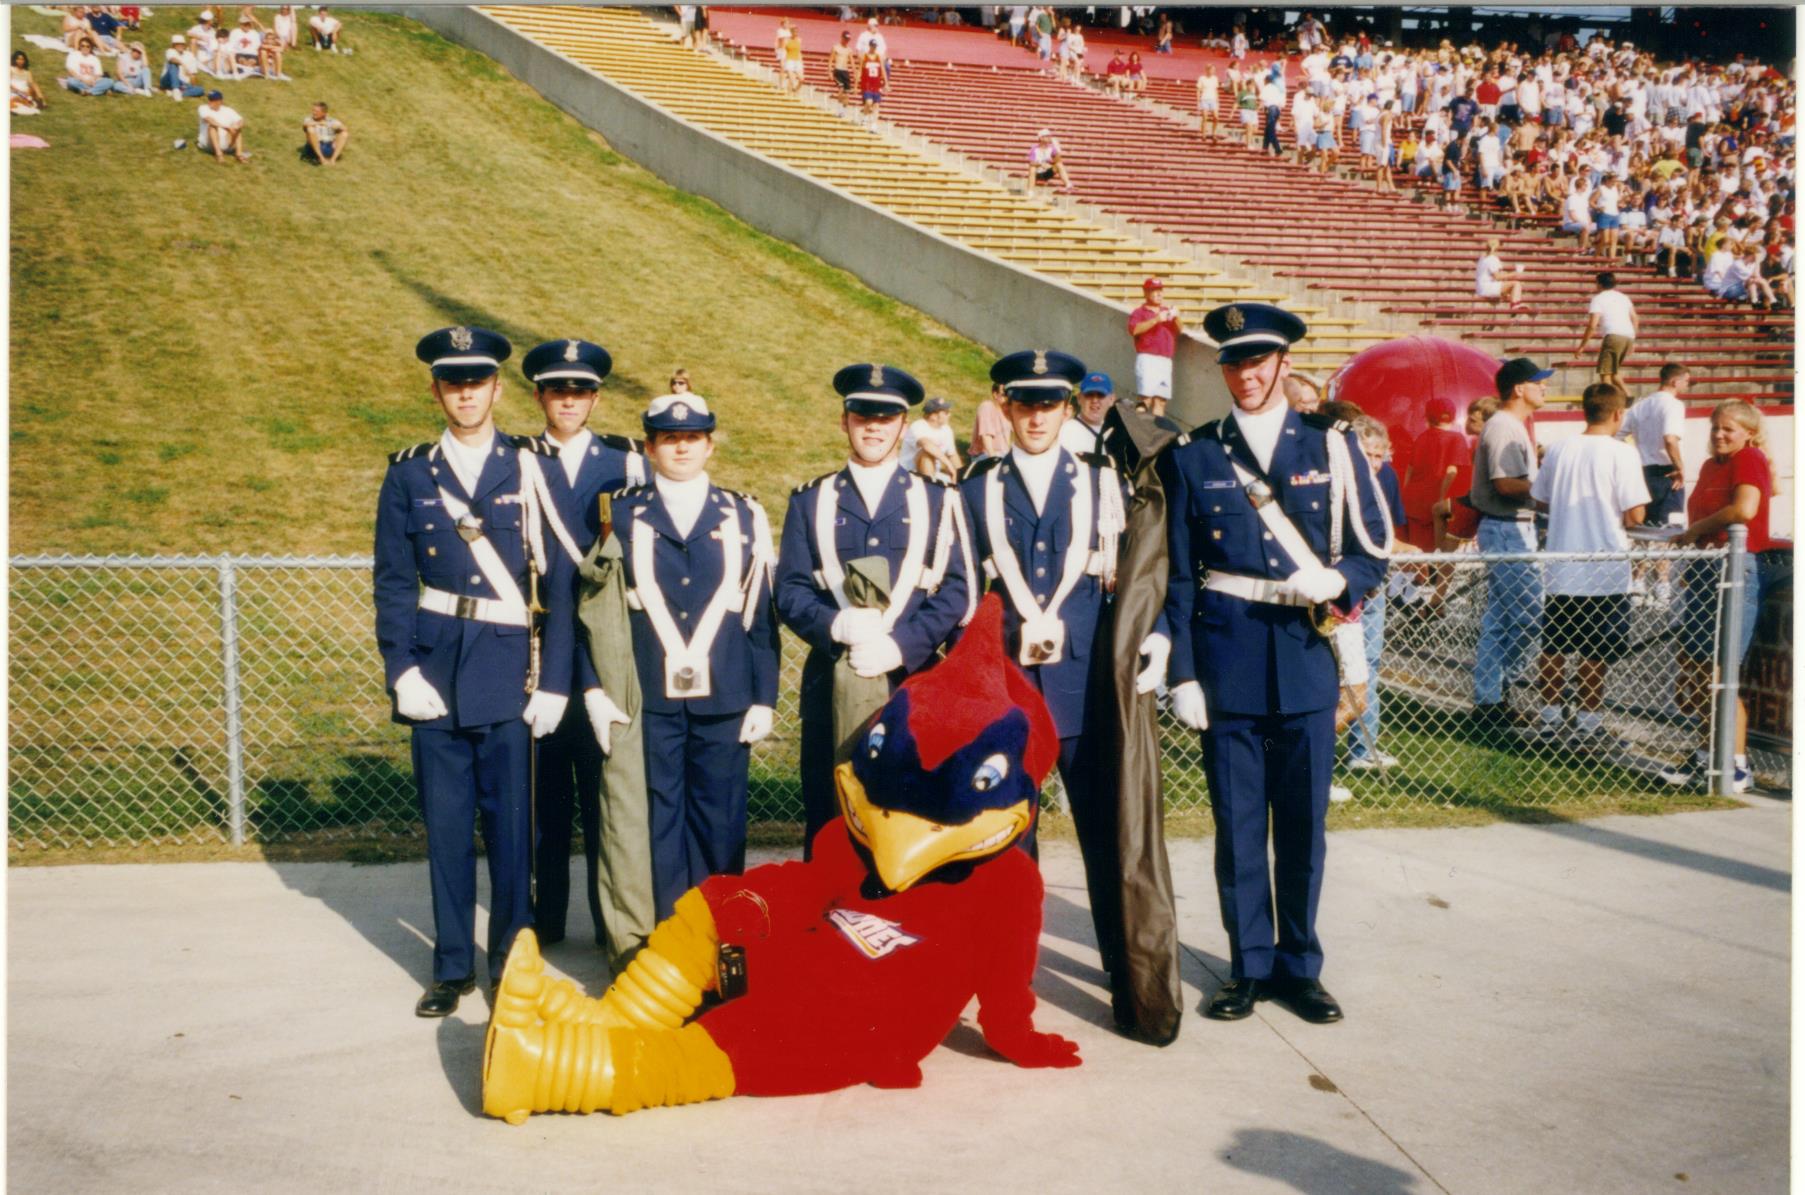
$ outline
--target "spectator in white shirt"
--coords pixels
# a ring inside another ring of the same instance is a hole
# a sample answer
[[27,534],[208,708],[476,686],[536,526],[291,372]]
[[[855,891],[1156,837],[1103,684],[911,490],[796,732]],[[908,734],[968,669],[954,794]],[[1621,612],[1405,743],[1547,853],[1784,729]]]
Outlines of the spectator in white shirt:
[[1631,350],[1638,331],[1638,319],[1632,300],[1616,288],[1615,275],[1607,271],[1598,274],[1596,280],[1598,289],[1589,303],[1587,323],[1576,355],[1583,355],[1593,336],[1598,335],[1601,339],[1596,368],[1598,380],[1622,386],[1619,377],[1622,364]]
[[1690,371],[1682,364],[1670,362],[1661,367],[1658,389],[1637,401],[1627,413],[1617,434],[1618,439],[1633,438],[1642,465],[1644,481],[1651,496],[1645,522],[1653,525],[1664,525],[1676,514],[1684,511],[1684,469],[1682,447],[1685,415],[1682,398],[1690,386]]
[[342,23],[330,13],[328,6],[322,5],[309,21],[309,26],[312,44],[316,51],[327,50],[337,53],[343,51],[340,36],[342,29]]
[[[1603,700],[1608,667],[1625,656],[1629,640],[1631,569],[1627,558],[1609,560],[1550,562],[1546,567],[1538,687],[1543,700],[1536,734],[1550,739],[1563,731],[1566,658],[1577,657],[1577,708],[1573,718],[1574,747],[1607,750],[1615,745],[1603,721]],[[1649,499],[1635,450],[1613,439],[1623,422],[1626,396],[1617,386],[1602,381],[1587,387],[1582,397],[1586,432],[1551,444],[1531,486],[1531,495],[1549,517],[1545,550],[1551,553],[1628,553],[1626,528],[1641,525]]]
[[102,95],[111,92],[129,95],[129,90],[117,81],[106,76],[96,53],[96,44],[91,38],[83,37],[65,59],[65,76],[59,79],[59,83],[68,90],[85,95]]
[[1476,269],[1476,297],[1487,300],[1494,310],[1502,302],[1508,301],[1510,312],[1514,314],[1526,310],[1521,298],[1521,264],[1516,269],[1517,277],[1513,277],[1508,283],[1504,280],[1505,264],[1499,254],[1502,240],[1496,236],[1487,239],[1485,252],[1478,261]]
[[1113,383],[1109,375],[1098,372],[1087,375],[1081,382],[1077,402],[1077,418],[1066,419],[1060,430],[1060,445],[1072,452],[1096,453],[1100,451],[1100,439],[1106,414],[1115,402]]
[[208,92],[207,101],[199,111],[202,135],[201,148],[212,151],[216,161],[223,163],[228,153],[238,162],[248,162],[252,156],[243,145],[244,118],[233,109],[224,105],[222,93],[217,90]]
[[949,481],[957,480],[962,465],[950,423],[951,404],[945,397],[930,397],[923,407],[923,418],[912,422],[905,431],[902,452],[904,466],[924,476]]
[[185,98],[202,98],[206,92],[193,81],[199,70],[199,65],[187,47],[187,39],[180,33],[173,35],[165,55],[165,64],[158,86],[173,99],[179,101]]

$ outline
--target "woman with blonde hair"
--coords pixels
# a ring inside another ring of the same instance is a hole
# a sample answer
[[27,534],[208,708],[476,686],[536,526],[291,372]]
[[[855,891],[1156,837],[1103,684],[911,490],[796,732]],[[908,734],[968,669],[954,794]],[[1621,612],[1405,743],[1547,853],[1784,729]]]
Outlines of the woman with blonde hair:
[[[1521,298],[1521,277],[1514,277],[1507,283],[1502,276],[1506,266],[1499,254],[1501,238],[1494,236],[1487,239],[1485,251],[1476,264],[1475,296],[1488,301],[1494,310],[1503,300],[1508,300],[1510,313],[1514,315],[1527,309]],[[1516,274],[1521,275],[1521,264],[1516,267]]]
[[[1771,464],[1764,452],[1760,411],[1744,400],[1721,402],[1710,419],[1710,455],[1701,466],[1687,503],[1688,527],[1673,541],[1675,546],[1723,547],[1731,525],[1747,526],[1747,550],[1741,566],[1742,620],[1739,641],[1732,646],[1739,660],[1747,655],[1759,611],[1762,574],[1777,559],[1769,532],[1769,508],[1774,486]],[[1665,767],[1660,776],[1669,784],[1703,786],[1709,773],[1710,693],[1717,654],[1718,596],[1725,565],[1712,558],[1688,562],[1684,575],[1685,595],[1680,626],[1676,704],[1702,723],[1701,743],[1690,764]],[[1733,775],[1729,787],[1734,792],[1746,791],[1754,783],[1746,754],[1747,708],[1739,696],[1736,709]]]

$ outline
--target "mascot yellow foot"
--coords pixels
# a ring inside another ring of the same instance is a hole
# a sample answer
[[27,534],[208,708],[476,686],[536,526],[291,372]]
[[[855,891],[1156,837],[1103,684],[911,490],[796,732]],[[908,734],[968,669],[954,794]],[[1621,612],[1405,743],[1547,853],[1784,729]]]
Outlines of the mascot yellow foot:
[[716,981],[714,958],[718,942],[712,916],[699,892],[691,891],[678,901],[673,916],[657,926],[646,947],[600,1000],[586,996],[569,980],[547,980],[534,932],[523,929],[511,950],[495,1000],[484,1052],[484,1112],[518,1125],[531,1113],[548,1111],[625,1113],[645,1107],[692,1102],[732,1095],[735,1081],[729,1060],[700,1026],[681,1027]]

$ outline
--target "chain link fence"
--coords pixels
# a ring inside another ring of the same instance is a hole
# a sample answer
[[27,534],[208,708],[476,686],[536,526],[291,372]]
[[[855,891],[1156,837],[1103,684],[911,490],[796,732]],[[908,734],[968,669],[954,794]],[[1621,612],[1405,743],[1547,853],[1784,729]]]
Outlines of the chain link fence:
[[[10,818],[12,851],[161,844],[326,843],[419,836],[406,729],[391,723],[373,631],[368,558],[133,557],[19,557],[11,561]],[[1709,741],[1709,717],[1675,704],[1676,651],[1684,628],[1680,572],[1689,565],[1708,574],[1709,636],[1719,632],[1724,553],[1644,553],[1615,563],[1634,574],[1624,657],[1608,667],[1601,706],[1605,736],[1578,741],[1573,721],[1539,735],[1535,672],[1540,622],[1527,617],[1506,694],[1526,726],[1475,727],[1471,714],[1474,664],[1505,566],[1538,573],[1548,565],[1462,555],[1420,557],[1395,567],[1384,605],[1383,648],[1377,654],[1376,740],[1352,730],[1339,779],[1357,808],[1465,805],[1497,809],[1569,806],[1631,794],[1673,792],[1658,774]],[[787,635],[775,732],[753,750],[750,819],[755,823],[800,823],[797,694],[804,648]],[[1209,806],[1197,737],[1167,720],[1162,734],[1168,809],[1187,812]],[[1055,780],[1044,799],[1061,804]]]

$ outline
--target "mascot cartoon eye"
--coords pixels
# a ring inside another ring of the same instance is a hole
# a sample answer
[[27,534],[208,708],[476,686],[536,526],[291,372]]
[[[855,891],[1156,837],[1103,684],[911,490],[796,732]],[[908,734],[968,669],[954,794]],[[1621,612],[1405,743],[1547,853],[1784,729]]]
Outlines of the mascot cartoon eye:
[[988,757],[978,768],[974,774],[972,781],[973,788],[980,792],[987,792],[1001,784],[1008,772],[1008,759],[1000,753]]
[[884,743],[886,734],[884,725],[880,722],[872,727],[868,733],[867,746],[869,759],[877,759]]

